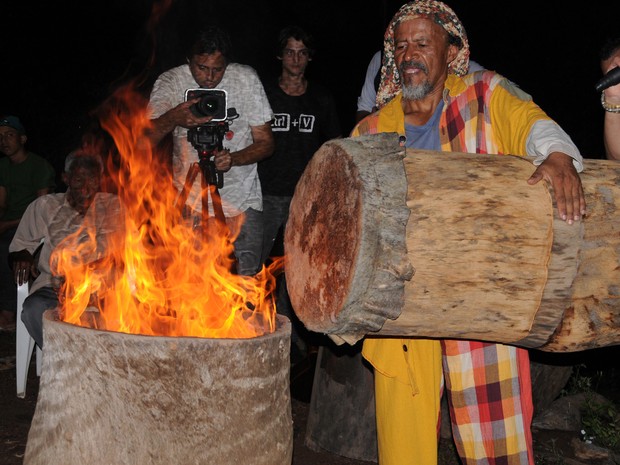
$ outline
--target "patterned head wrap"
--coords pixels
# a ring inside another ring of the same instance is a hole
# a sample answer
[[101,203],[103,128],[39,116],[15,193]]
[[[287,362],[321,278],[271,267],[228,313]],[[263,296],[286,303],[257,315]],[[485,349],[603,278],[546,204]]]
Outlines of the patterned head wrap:
[[385,33],[384,40],[384,56],[381,71],[381,81],[376,98],[376,103],[379,108],[389,102],[400,90],[400,78],[394,57],[395,46],[394,39],[395,29],[401,22],[419,17],[427,17],[443,27],[449,35],[460,39],[462,45],[456,58],[449,66],[449,72],[461,76],[467,73],[469,66],[469,45],[465,29],[453,10],[445,4],[436,0],[417,0],[404,4],[393,17]]

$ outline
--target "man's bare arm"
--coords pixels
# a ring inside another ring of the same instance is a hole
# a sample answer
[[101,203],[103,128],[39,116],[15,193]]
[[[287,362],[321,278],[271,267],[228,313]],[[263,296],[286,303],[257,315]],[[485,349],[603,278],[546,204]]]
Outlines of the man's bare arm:
[[251,126],[251,130],[254,142],[247,147],[236,152],[231,152],[227,149],[221,150],[216,153],[214,160],[215,168],[219,171],[226,172],[233,166],[239,166],[246,165],[258,162],[272,155],[275,147],[275,144],[270,123],[258,126]]
[[275,146],[271,125],[268,123],[260,126],[251,126],[251,131],[254,142],[246,148],[232,153],[232,166],[240,166],[255,163],[271,156],[273,153]]
[[585,197],[580,177],[575,168],[573,163],[573,159],[568,155],[561,152],[552,152],[536,170],[528,180],[528,183],[533,185],[543,179],[549,183],[553,189],[558,215],[569,224],[579,220],[586,214],[586,206]]

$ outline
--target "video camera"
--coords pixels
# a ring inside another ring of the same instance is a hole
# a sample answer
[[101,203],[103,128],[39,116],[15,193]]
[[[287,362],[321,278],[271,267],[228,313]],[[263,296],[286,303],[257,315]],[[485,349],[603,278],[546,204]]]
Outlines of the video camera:
[[214,117],[208,123],[188,130],[187,136],[188,140],[197,151],[199,156],[199,163],[203,173],[209,184],[215,185],[219,188],[223,187],[223,173],[217,171],[211,158],[214,150],[223,150],[223,137],[231,138],[232,134],[229,130],[229,123],[239,116],[234,108],[227,109],[227,94],[226,90],[216,89],[197,88],[195,89],[187,89],[185,93],[185,101],[192,100],[199,97],[199,101],[191,105],[190,109],[194,115],[201,117],[210,116]]
[[227,91],[218,89],[194,88],[196,89],[187,89],[185,93],[185,102],[197,98],[201,99],[190,107],[190,109],[195,116],[201,117],[212,116],[213,118],[211,121],[215,122],[220,121],[225,121],[227,118]]

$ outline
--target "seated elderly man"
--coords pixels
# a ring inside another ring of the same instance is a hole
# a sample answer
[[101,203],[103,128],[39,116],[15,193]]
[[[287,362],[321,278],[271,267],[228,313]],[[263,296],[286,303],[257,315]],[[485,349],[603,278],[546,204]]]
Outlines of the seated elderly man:
[[[103,164],[100,155],[81,150],[69,154],[65,161],[63,180],[68,187],[65,193],[48,194],[38,198],[29,205],[22,218],[9,248],[9,257],[13,264],[15,280],[19,285],[34,278],[29,295],[24,301],[21,319],[38,346],[43,348],[43,337],[42,316],[45,310],[58,306],[58,284],[62,278],[52,276],[50,259],[55,248],[70,236],[76,234],[82,238],[86,234],[94,234],[97,246],[95,251],[89,250],[89,261],[98,260],[105,252],[106,244],[114,240],[112,236],[120,230],[120,205],[116,195],[100,192],[103,169]],[[39,252],[41,246],[37,264],[34,257]]]

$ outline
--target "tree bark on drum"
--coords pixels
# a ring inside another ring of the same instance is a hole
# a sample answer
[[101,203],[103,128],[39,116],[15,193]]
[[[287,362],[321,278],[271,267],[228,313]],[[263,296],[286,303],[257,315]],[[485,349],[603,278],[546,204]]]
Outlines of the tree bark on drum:
[[85,464],[91,465],[248,464],[279,465],[290,464],[292,459],[293,437],[289,379],[290,321],[284,317],[278,317],[278,328],[274,333],[250,339],[212,339],[192,337],[146,336],[91,329],[60,322],[49,309],[44,315],[44,337],[45,347],[38,399],[26,446],[24,465],[52,465]]
[[285,236],[285,246],[288,289],[296,313],[308,329],[327,334],[336,342],[353,344],[366,335],[477,339],[511,344],[553,352],[575,351],[620,344],[620,216],[617,211],[620,200],[620,163],[604,160],[584,160],[585,169],[581,176],[588,206],[587,218],[570,226],[557,217],[552,194],[544,181],[530,187],[526,181],[535,169],[530,158],[507,156],[424,151],[400,148],[396,134],[381,134],[329,141],[316,152],[299,182],[292,201]]

